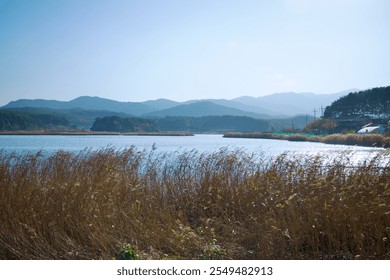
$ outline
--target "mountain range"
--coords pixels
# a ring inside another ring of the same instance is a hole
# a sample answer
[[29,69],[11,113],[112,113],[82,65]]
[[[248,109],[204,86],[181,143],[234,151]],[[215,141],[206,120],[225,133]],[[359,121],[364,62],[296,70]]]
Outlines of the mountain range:
[[323,108],[329,105],[334,101],[349,93],[358,90],[353,89],[331,94],[297,93],[292,92],[282,93],[278,93],[260,97],[254,97],[244,96],[229,100],[227,99],[211,99],[191,100],[184,102],[178,102],[166,99],[160,99],[141,102],[121,102],[105,98],[86,96],[79,97],[70,101],[64,101],[37,99],[21,99],[13,101],[2,107],[3,109],[42,108],[64,111],[68,113],[70,109],[76,113],[82,110],[91,110],[98,113],[99,116],[113,114],[124,114],[133,116],[150,117],[181,116],[192,117],[211,116],[209,115],[220,116],[225,115],[250,117],[258,119],[267,119],[286,118],[298,115],[315,115],[319,117]]

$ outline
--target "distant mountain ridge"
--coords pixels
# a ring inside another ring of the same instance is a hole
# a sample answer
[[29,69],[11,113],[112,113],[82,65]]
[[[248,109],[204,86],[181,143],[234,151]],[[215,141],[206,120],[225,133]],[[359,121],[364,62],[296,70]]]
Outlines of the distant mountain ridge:
[[334,101],[343,96],[347,95],[348,93],[358,91],[357,89],[352,89],[330,94],[299,93],[292,92],[278,93],[255,98],[257,97],[244,96],[233,99],[233,101],[248,105],[260,107],[261,106],[273,111],[277,114],[293,116],[294,115],[301,115],[306,114],[313,115],[315,109],[317,114],[316,116],[319,117],[322,109],[329,105]]
[[[31,123],[30,127],[52,127],[78,129],[90,129],[99,118],[103,120],[110,116],[116,125],[118,120],[133,120],[137,118],[151,129],[151,124],[158,120],[158,129],[206,131],[220,132],[225,131],[246,131],[251,129],[269,131],[280,131],[287,128],[302,129],[312,118],[315,111],[318,118],[321,113],[321,107],[325,108],[333,102],[350,91],[326,95],[318,95],[311,93],[280,93],[256,98],[245,96],[230,100],[224,99],[209,99],[191,100],[184,102],[178,102],[166,99],[149,100],[142,102],[122,102],[104,98],[89,96],[82,96],[69,101],[64,101],[37,99],[30,100],[24,99],[13,101],[0,108],[0,113],[3,112],[2,120],[7,124],[11,124],[10,120],[18,121],[23,119],[22,123]],[[42,114],[53,120],[53,124],[46,125],[37,121],[43,119]],[[18,129],[18,123],[13,123],[9,128]],[[37,120],[36,124],[29,122],[28,118]],[[61,123],[57,120],[67,120],[67,123]]]
[[138,102],[121,102],[109,99],[98,97],[86,96],[82,96],[77,98],[70,101],[42,100],[44,99],[22,99],[15,101],[14,100],[1,108],[10,108],[37,107],[63,110],[68,109],[100,110],[112,111],[113,112],[124,113],[136,115],[140,115],[156,110],[155,108]]
[[209,101],[201,101],[188,104],[184,104],[162,110],[149,113],[144,116],[148,116],[158,117],[173,116],[195,117],[210,116],[221,116],[225,115],[236,116],[244,116],[256,118],[258,119],[263,118],[270,118],[270,116],[268,115],[245,111],[238,109],[230,107],[219,105],[213,102]]
[[167,109],[172,107],[177,106],[181,104],[182,103],[174,101],[167,99],[158,99],[156,100],[150,100],[142,102],[141,103],[147,106],[151,107],[156,110],[162,110]]
[[106,111],[136,116],[150,117],[181,116],[196,117],[213,115],[218,116],[224,115],[241,116],[245,116],[264,119],[279,118],[284,118],[296,115],[313,115],[315,109],[319,118],[321,109],[326,107],[339,98],[356,90],[350,90],[332,94],[296,93],[292,92],[284,93],[278,93],[260,97],[254,97],[244,96],[229,100],[225,99],[208,99],[192,100],[184,102],[178,102],[166,99],[149,100],[142,102],[122,102],[99,97],[87,96],[82,96],[70,101],[64,101],[37,99],[21,99],[11,102],[0,108],[22,108],[26,107],[37,108],[46,108],[60,110],[66,110],[77,109]]

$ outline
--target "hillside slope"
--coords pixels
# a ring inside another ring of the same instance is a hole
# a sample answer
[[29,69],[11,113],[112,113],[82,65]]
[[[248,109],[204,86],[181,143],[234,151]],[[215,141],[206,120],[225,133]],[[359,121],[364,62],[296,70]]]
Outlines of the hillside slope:
[[139,102],[122,102],[116,101],[109,99],[97,97],[86,96],[82,96],[77,98],[70,101],[57,101],[53,100],[31,99],[22,99],[8,103],[7,105],[3,106],[3,108],[21,108],[26,107],[45,108],[65,110],[70,109],[101,110],[102,110],[120,113],[124,113],[134,115],[141,115],[155,110],[155,108]]
[[252,112],[245,111],[220,105],[214,103],[209,101],[201,101],[193,103],[185,104],[166,109],[145,114],[145,116],[161,117],[170,116],[182,116],[191,117],[214,116],[221,116],[225,115],[236,116],[244,116],[256,118],[270,118],[270,116],[263,114],[259,114]]
[[292,92],[271,94],[266,96],[258,97],[243,96],[238,98],[233,99],[233,101],[252,106],[256,106],[260,108],[266,108],[270,111],[274,112],[277,114],[294,116],[292,115],[306,114],[313,115],[316,109],[316,116],[319,117],[321,113],[321,108],[323,109],[342,96],[343,96],[354,90],[349,90],[331,94],[298,93]]
[[22,99],[11,102],[1,108],[21,108],[25,107],[46,108],[65,110],[74,109],[97,110],[101,110],[137,116],[166,116],[168,115],[179,116],[234,115],[247,116],[266,119],[275,118],[284,118],[296,115],[313,115],[316,109],[316,117],[320,116],[324,108],[336,100],[351,91],[344,91],[339,93],[331,94],[295,93],[293,92],[272,94],[267,96],[257,97],[242,96],[231,100],[223,99],[209,99],[191,100],[183,102],[178,102],[166,99],[149,100],[142,102],[122,102],[99,97],[83,96],[77,98],[70,101],[42,100],[43,99]]
[[338,99],[325,109],[325,118],[337,118],[341,117],[344,118],[363,117],[367,117],[389,119],[390,117],[390,86],[386,87],[380,87],[362,91],[352,92],[345,96]]

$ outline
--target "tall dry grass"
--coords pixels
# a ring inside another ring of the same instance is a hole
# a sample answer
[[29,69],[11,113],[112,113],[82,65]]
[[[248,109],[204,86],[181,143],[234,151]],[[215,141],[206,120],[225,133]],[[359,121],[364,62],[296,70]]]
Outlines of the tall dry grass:
[[320,141],[325,143],[334,144],[356,145],[360,146],[373,147],[379,147],[390,148],[390,137],[379,134],[331,134],[323,137]]
[[250,138],[269,139],[282,140],[295,141],[299,141],[320,142],[329,144],[352,145],[370,147],[377,147],[390,148],[390,136],[379,134],[357,134],[353,133],[345,134],[331,134],[322,136],[312,135],[307,135],[298,133],[294,134],[286,134],[264,133],[260,132],[246,133],[242,133],[230,132],[224,134],[224,137],[237,138]]
[[97,151],[84,151],[76,155],[62,151],[48,157],[42,153],[23,155],[0,155],[0,259],[110,259],[118,257],[124,248],[131,249],[142,259],[353,259],[390,259],[390,165],[388,161],[389,154],[383,154],[352,169],[345,155],[333,160],[331,165],[323,167],[324,158],[318,157],[295,158],[284,154],[273,160],[259,158],[243,152],[223,150],[210,154],[200,154],[196,151],[171,154],[148,153],[134,148],[119,150],[109,148]]

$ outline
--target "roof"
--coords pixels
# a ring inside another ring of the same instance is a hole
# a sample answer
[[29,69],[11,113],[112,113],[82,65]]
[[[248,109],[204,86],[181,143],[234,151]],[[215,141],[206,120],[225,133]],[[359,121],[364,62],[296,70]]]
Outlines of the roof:
[[384,132],[384,128],[381,126],[371,126],[369,127],[364,127],[357,132],[359,134],[367,134],[375,132]]

